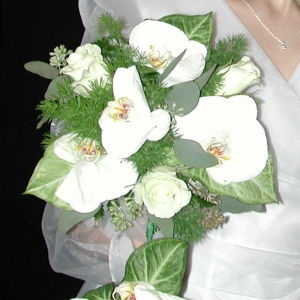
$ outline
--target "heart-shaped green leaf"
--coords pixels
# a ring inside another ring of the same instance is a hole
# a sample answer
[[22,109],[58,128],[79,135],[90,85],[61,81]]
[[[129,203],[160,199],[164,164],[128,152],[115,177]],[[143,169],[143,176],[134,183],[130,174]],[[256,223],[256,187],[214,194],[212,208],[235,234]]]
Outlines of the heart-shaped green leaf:
[[125,269],[125,278],[121,281],[142,281],[147,282],[155,287],[155,289],[168,294],[177,295],[180,291],[186,264],[186,260],[187,242],[179,239],[168,238],[159,239],[153,240],[141,246],[132,253],[127,262]]
[[165,16],[159,20],[177,27],[183,31],[187,36],[189,40],[194,40],[204,44],[209,50],[210,46],[210,41],[212,37],[213,31],[213,24],[212,13],[207,13],[209,14],[203,15],[187,16],[178,14]]
[[114,288],[114,283],[109,283],[105,285],[93,290],[91,290],[85,293],[83,297],[84,299],[93,300],[110,300],[112,299],[112,295]]
[[55,192],[70,171],[72,169],[73,165],[57,157],[54,153],[53,148],[53,143],[47,147],[47,148],[42,159],[38,163],[31,177],[25,192],[23,194],[30,194],[42,199],[48,202],[61,209],[66,210],[64,209],[70,210],[71,208],[67,203],[61,200],[55,196]]

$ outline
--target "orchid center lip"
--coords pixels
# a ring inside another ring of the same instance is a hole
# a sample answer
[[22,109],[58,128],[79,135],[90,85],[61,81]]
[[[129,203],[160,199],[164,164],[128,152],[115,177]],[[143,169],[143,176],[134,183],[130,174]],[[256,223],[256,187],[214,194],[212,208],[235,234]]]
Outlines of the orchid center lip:
[[101,155],[100,147],[98,143],[94,141],[86,141],[76,147],[76,155],[79,160],[83,162],[92,162],[94,163],[98,161]]
[[230,150],[228,143],[225,138],[220,137],[218,138],[213,138],[209,140],[206,144],[206,151],[211,154],[215,156],[219,163],[220,164],[221,164],[225,161],[227,161],[231,159],[231,155]]
[[150,46],[149,57],[149,62],[152,67],[156,69],[165,69],[167,66],[169,62],[170,58],[170,53],[165,46],[161,45],[152,45]]
[[120,97],[114,101],[110,101],[108,104],[108,112],[110,117],[115,121],[125,121],[128,119],[132,106],[131,101],[126,97]]

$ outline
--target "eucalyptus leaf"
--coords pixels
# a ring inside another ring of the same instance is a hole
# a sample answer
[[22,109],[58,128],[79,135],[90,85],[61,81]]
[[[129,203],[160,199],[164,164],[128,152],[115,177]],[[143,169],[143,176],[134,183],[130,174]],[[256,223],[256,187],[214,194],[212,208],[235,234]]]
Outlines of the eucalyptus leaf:
[[195,109],[199,101],[200,91],[198,85],[194,82],[190,81],[176,85],[168,94],[165,102],[168,106],[168,110],[172,112],[176,115],[184,116],[188,114]]
[[221,201],[222,199],[222,205],[221,203],[218,207],[224,212],[229,212],[234,214],[239,213],[248,212],[252,211],[262,213],[260,212],[264,212],[264,207],[260,204],[254,205],[256,204],[247,204],[240,202],[233,198],[232,197],[220,196]]
[[215,69],[217,65],[214,65],[213,67],[204,73],[199,77],[195,80],[195,84],[196,82],[200,90],[203,88],[208,81]]
[[207,174],[206,169],[202,168],[185,168],[183,164],[178,161],[175,155],[170,150],[169,157],[169,164],[174,166],[178,166],[178,171],[182,172],[183,175],[194,180],[202,183],[210,192],[215,194],[233,198],[243,203],[256,205],[263,204],[274,203],[278,203],[279,201],[276,194],[274,186],[274,171],[273,162],[271,154],[270,154],[265,168],[259,175],[252,179],[247,181],[236,183],[231,183],[227,185],[221,185],[213,181]]
[[38,123],[36,127],[36,129],[40,129],[44,123],[45,124],[50,118],[51,117],[46,116],[42,118]]
[[24,67],[27,71],[40,75],[40,76],[48,79],[52,79],[56,78],[59,74],[59,70],[52,66],[47,63],[39,61],[32,61],[25,64]]
[[112,295],[114,288],[115,288],[114,283],[109,283],[105,285],[93,290],[91,290],[85,293],[83,297],[84,299],[93,300],[108,300],[112,299]]
[[87,220],[91,218],[99,211],[100,207],[95,210],[91,212],[87,213],[82,213],[72,210],[66,210],[62,211],[58,224],[58,231],[62,234],[66,234],[72,227],[80,222]]
[[59,97],[58,93],[57,92],[57,85],[67,79],[69,79],[70,78],[65,75],[60,75],[62,76],[58,76],[51,81],[44,95],[44,98],[47,100],[54,99],[58,99]]
[[204,150],[200,144],[192,140],[184,139],[176,139],[174,142],[174,153],[177,158],[184,166],[196,168],[205,168],[214,166],[218,164],[217,159],[212,155]]
[[179,239],[169,238],[163,238],[151,241],[144,244],[134,251],[129,258],[126,264],[125,271],[125,278],[121,281],[142,281],[147,282],[155,287],[155,289],[168,294],[176,295],[180,292],[184,273],[185,272],[186,260],[187,242]]
[[66,202],[61,200],[55,196],[55,192],[70,171],[72,169],[73,165],[57,157],[54,153],[53,147],[54,147],[53,143],[47,147],[47,148],[42,159],[38,163],[29,181],[28,185],[24,194],[30,194],[35,196],[48,202],[61,209],[65,210],[69,210],[72,208]]
[[205,45],[209,51],[210,47],[210,43],[213,33],[213,22],[212,13],[210,13],[203,15],[188,16],[184,15],[177,14],[165,16],[159,20],[177,27],[183,31],[187,36],[189,40],[194,40],[199,42]]
[[151,221],[157,226],[158,226],[164,237],[169,238],[173,237],[173,235],[174,223],[172,218],[159,218],[154,215],[148,213],[148,217],[150,221]]
[[171,62],[164,71],[159,78],[160,83],[162,83],[164,79],[166,79],[168,76],[173,70],[179,62],[180,62],[184,55],[186,51],[185,49],[181,54],[171,61]]

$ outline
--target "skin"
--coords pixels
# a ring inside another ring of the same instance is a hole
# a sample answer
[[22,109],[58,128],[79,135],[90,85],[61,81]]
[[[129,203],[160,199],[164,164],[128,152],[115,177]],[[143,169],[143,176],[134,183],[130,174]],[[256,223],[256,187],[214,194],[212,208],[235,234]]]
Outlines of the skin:
[[[264,29],[255,16],[242,0],[226,0],[231,8],[244,24],[257,41],[279,71],[286,80],[289,80],[300,60],[300,34],[286,44],[287,48],[286,50],[281,49],[281,44]],[[267,27],[281,40],[286,41],[300,31],[300,0],[246,0]]]

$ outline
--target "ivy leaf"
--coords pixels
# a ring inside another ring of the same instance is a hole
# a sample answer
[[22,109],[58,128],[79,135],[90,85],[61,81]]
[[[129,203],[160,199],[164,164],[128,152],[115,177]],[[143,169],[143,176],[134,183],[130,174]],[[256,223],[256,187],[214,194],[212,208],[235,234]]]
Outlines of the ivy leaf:
[[173,237],[173,235],[174,223],[172,218],[159,218],[154,215],[148,213],[148,217],[150,221],[151,221],[157,226],[158,226],[164,237],[169,238]]
[[203,88],[208,81],[215,69],[217,65],[214,65],[213,67],[204,73],[195,80],[195,84],[196,82],[200,90]]
[[108,300],[112,299],[112,294],[115,287],[114,283],[109,283],[105,285],[93,290],[91,290],[85,293],[83,297],[84,299],[93,300]]
[[210,42],[212,37],[213,31],[213,24],[212,13],[210,13],[203,15],[189,16],[177,14],[166,16],[159,20],[177,27],[183,31],[187,36],[189,40],[197,41],[205,45],[207,49],[210,49]]
[[202,148],[200,144],[192,140],[184,139],[176,139],[174,142],[174,153],[177,159],[185,166],[195,168],[204,168],[211,167],[218,164],[217,160],[214,156],[207,152]]
[[35,196],[48,202],[61,209],[65,210],[69,210],[72,208],[67,203],[61,200],[55,196],[55,192],[70,171],[72,169],[73,165],[57,157],[54,153],[54,147],[53,143],[47,147],[47,148],[42,159],[38,163],[29,181],[28,185],[24,194],[30,194]]
[[232,197],[220,196],[221,201],[222,199],[222,204],[218,205],[219,208],[224,212],[229,212],[234,214],[239,213],[254,211],[260,213],[264,211],[263,206],[260,204],[254,205],[256,204],[247,204],[240,202],[233,198]]
[[186,261],[187,242],[179,239],[169,238],[163,238],[161,239],[156,239],[146,243],[141,246],[132,253],[127,262],[125,269],[125,278],[121,281],[143,281],[153,285],[156,290],[169,294],[176,295],[180,292],[183,276],[185,271]]
[[191,82],[187,82],[176,85],[168,94],[166,99],[165,102],[168,106],[168,110],[172,112],[173,110],[175,114],[176,115],[180,115],[180,116],[188,114],[195,109],[199,101],[200,93],[200,91],[198,86],[195,82],[189,81]]
[[57,92],[57,85],[67,79],[69,79],[70,78],[65,75],[60,75],[62,76],[58,76],[51,81],[44,95],[44,98],[47,100],[54,99],[58,99],[59,97],[58,93]]
[[95,210],[91,212],[87,213],[82,213],[72,210],[66,210],[62,211],[58,224],[58,231],[62,234],[66,234],[72,227],[80,222],[87,220],[91,218],[99,211],[100,207]]
[[32,61],[25,64],[24,67],[27,71],[40,75],[40,76],[48,79],[52,79],[56,78],[59,74],[59,70],[52,66],[47,63],[39,61]]
[[173,60],[172,61],[167,67],[164,71],[159,78],[159,82],[162,83],[164,79],[166,79],[168,76],[173,70],[179,62],[180,62],[186,51],[185,49],[182,53]]

